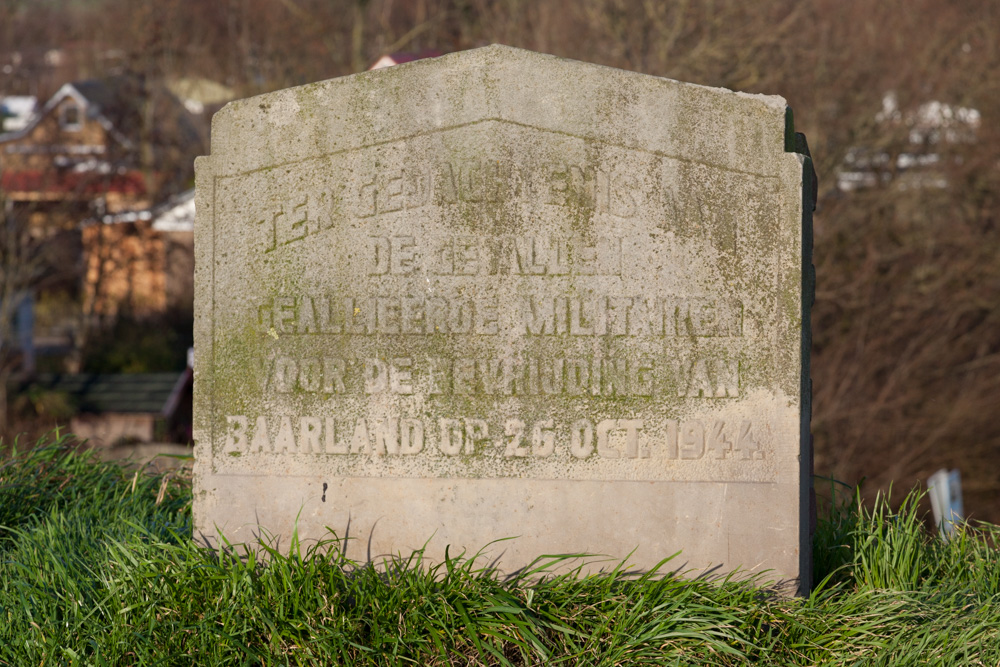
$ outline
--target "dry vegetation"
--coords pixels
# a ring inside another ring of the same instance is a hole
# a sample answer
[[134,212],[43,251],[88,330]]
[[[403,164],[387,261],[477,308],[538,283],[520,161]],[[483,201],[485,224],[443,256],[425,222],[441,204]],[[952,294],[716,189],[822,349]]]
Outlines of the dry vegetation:
[[[820,180],[815,252],[819,282],[814,318],[815,470],[852,483],[866,476],[869,494],[892,481],[907,488],[942,465],[962,469],[967,508],[977,517],[1000,523],[1000,424],[994,415],[1000,387],[1000,232],[997,215],[1000,210],[1000,124],[1000,5],[979,0],[764,0],[551,0],[230,0],[208,3],[161,0],[153,4],[119,0],[32,3],[0,2],[0,44],[18,48],[41,44],[94,43],[125,52],[118,63],[157,76],[200,75],[232,85],[245,95],[353,72],[386,51],[430,48],[451,51],[497,42],[703,84],[786,96],[810,142]],[[979,109],[982,121],[974,142],[917,146],[909,144],[907,123],[877,123],[885,93],[895,91],[903,114],[930,100]],[[850,193],[838,192],[835,173],[853,146],[889,154],[880,186]],[[913,174],[897,173],[895,156],[906,151],[939,154],[932,176],[946,178],[947,188],[920,186]],[[105,61],[95,55],[85,68],[100,69]]]

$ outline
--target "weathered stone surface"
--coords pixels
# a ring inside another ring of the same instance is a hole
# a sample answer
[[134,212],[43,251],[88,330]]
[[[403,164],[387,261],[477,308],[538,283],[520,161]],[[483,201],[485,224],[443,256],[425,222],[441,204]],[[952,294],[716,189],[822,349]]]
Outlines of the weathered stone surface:
[[775,578],[808,577],[808,397],[809,205],[803,203],[805,157],[794,153],[784,99],[733,93],[496,46],[234,101],[214,118],[211,155],[197,161],[195,437],[197,445],[195,520],[199,532],[250,542],[260,526],[287,545],[296,521],[302,539],[351,532],[353,556],[373,555],[408,552],[429,542],[429,556],[477,550],[500,538],[520,536],[485,549],[509,571],[543,554],[584,552],[625,558],[644,568],[679,550],[686,569],[771,569]]

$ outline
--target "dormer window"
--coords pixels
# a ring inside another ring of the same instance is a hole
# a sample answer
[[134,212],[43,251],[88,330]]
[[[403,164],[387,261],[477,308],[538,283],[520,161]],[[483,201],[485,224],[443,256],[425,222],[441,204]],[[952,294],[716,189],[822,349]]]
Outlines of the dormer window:
[[60,127],[66,131],[79,131],[82,127],[82,111],[80,105],[74,101],[69,101],[61,107],[60,114]]

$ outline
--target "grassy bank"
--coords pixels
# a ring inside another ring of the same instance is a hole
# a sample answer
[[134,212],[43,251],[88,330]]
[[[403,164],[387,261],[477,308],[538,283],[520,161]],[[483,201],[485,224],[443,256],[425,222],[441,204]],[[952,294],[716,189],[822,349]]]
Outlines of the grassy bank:
[[627,578],[618,570],[603,576],[495,579],[478,560],[458,558],[430,570],[415,568],[420,554],[378,570],[341,559],[335,550],[304,550],[287,558],[275,553],[267,563],[202,549],[191,543],[191,490],[186,479],[141,475],[55,444],[16,455],[0,464],[0,665],[279,664],[519,665],[746,664],[1000,664],[1000,562],[995,545],[1000,528],[980,525],[947,544],[929,534],[918,517],[913,496],[895,513],[881,500],[872,511],[848,502],[834,507],[821,519],[816,539],[816,567],[822,580],[808,599],[786,599],[770,594],[765,581],[693,582],[661,577]]

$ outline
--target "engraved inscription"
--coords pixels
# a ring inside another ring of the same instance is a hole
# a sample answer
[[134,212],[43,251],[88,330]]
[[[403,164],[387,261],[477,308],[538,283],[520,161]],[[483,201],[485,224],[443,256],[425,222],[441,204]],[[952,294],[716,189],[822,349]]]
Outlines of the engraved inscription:
[[222,453],[229,455],[256,454],[334,456],[371,458],[388,457],[464,457],[494,459],[547,458],[563,459],[569,463],[593,459],[624,460],[662,459],[684,463],[704,459],[720,461],[746,462],[766,460],[767,452],[756,436],[761,427],[747,419],[690,420],[666,420],[665,428],[651,429],[644,418],[599,418],[560,422],[551,418],[532,421],[512,417],[494,424],[480,417],[443,417],[433,420],[391,417],[381,419],[302,416],[260,416],[232,415],[226,417],[226,438]]
[[[326,470],[348,476],[536,477],[605,480],[775,480],[773,415],[761,390],[775,371],[772,283],[780,281],[764,261],[780,251],[774,231],[776,192],[770,180],[660,155],[499,123],[486,132],[475,124],[219,179],[215,216],[245,224],[248,234],[216,239],[216,275],[234,271],[257,287],[250,299],[222,298],[218,300],[216,358],[235,373],[240,399],[223,399],[213,437],[213,466],[227,474],[253,473],[257,456],[280,457],[287,474],[310,474],[321,456]],[[516,157],[496,145],[493,130],[530,139]],[[735,205],[717,206],[719,191],[729,192]],[[466,152],[467,139],[482,143],[483,151]]]
[[455,235],[432,244],[421,244],[415,237],[406,235],[386,237],[372,236],[367,238],[368,275],[405,275],[423,271],[430,274],[463,276],[490,275],[558,276],[565,275],[622,275],[622,238],[600,239],[593,242],[575,239],[534,236],[521,237],[509,236],[488,237],[468,235]]
[[336,212],[339,208],[339,197],[331,192],[321,192],[314,195],[306,193],[286,200],[273,207],[265,208],[262,215],[255,222],[255,227],[259,229],[264,246],[264,252],[272,252],[277,248],[315,235],[332,228],[337,221]]
[[464,204],[469,205],[485,205],[527,196],[539,199],[550,206],[587,208],[625,219],[634,216],[643,195],[636,178],[624,172],[604,169],[596,165],[558,162],[535,164],[505,160],[471,160],[431,163],[425,162],[376,172],[358,186],[352,196],[354,213],[363,218],[416,209],[430,205]]
[[280,394],[305,393],[329,395],[386,393],[396,395],[411,395],[418,389],[430,395],[537,396],[544,395],[653,397],[657,395],[712,399],[735,398],[740,396],[739,361],[732,359],[699,356],[689,359],[655,358],[651,356],[627,357],[536,357],[526,355],[514,357],[481,358],[413,357],[304,357],[279,356],[265,362],[264,389]]
[[340,295],[330,293],[323,295],[276,296],[258,307],[257,322],[262,332],[276,336],[306,334],[360,335],[389,334],[423,335],[439,333],[493,335],[500,333],[500,322],[509,322],[516,333],[528,336],[562,335],[579,336],[711,337],[742,337],[743,307],[739,301],[732,299],[689,297],[665,297],[649,298],[637,295],[591,295],[576,297],[564,297],[535,294],[523,295],[509,303],[500,303],[488,296],[473,298],[413,295],[400,296]]
[[[352,222],[364,224],[384,220],[396,221],[407,216],[437,215],[446,210],[485,211],[509,202],[531,202],[542,215],[597,216],[609,222],[647,219],[663,230],[698,237],[731,256],[738,251],[740,221],[767,216],[767,199],[773,196],[771,184],[740,174],[654,155],[633,153],[645,167],[638,171],[585,160],[552,161],[538,157],[515,160],[504,157],[447,161],[414,159],[400,152],[388,160],[371,149],[363,149],[348,172],[332,177],[306,191],[291,192],[250,214],[262,251],[270,252]],[[740,192],[743,205],[720,207],[714,203],[717,191]],[[321,173],[338,174],[338,168],[314,159],[288,169],[312,169]],[[298,187],[302,179],[290,180],[290,187]]]
[[376,171],[349,188],[342,183],[327,189],[287,197],[265,209],[253,220],[266,253],[333,228],[344,221],[403,214],[432,206],[482,206],[523,198],[532,199],[553,207],[592,211],[615,218],[632,219],[647,198],[635,176],[626,173],[607,171],[593,165],[558,163],[530,165],[498,160],[469,160],[435,164],[427,163]]

